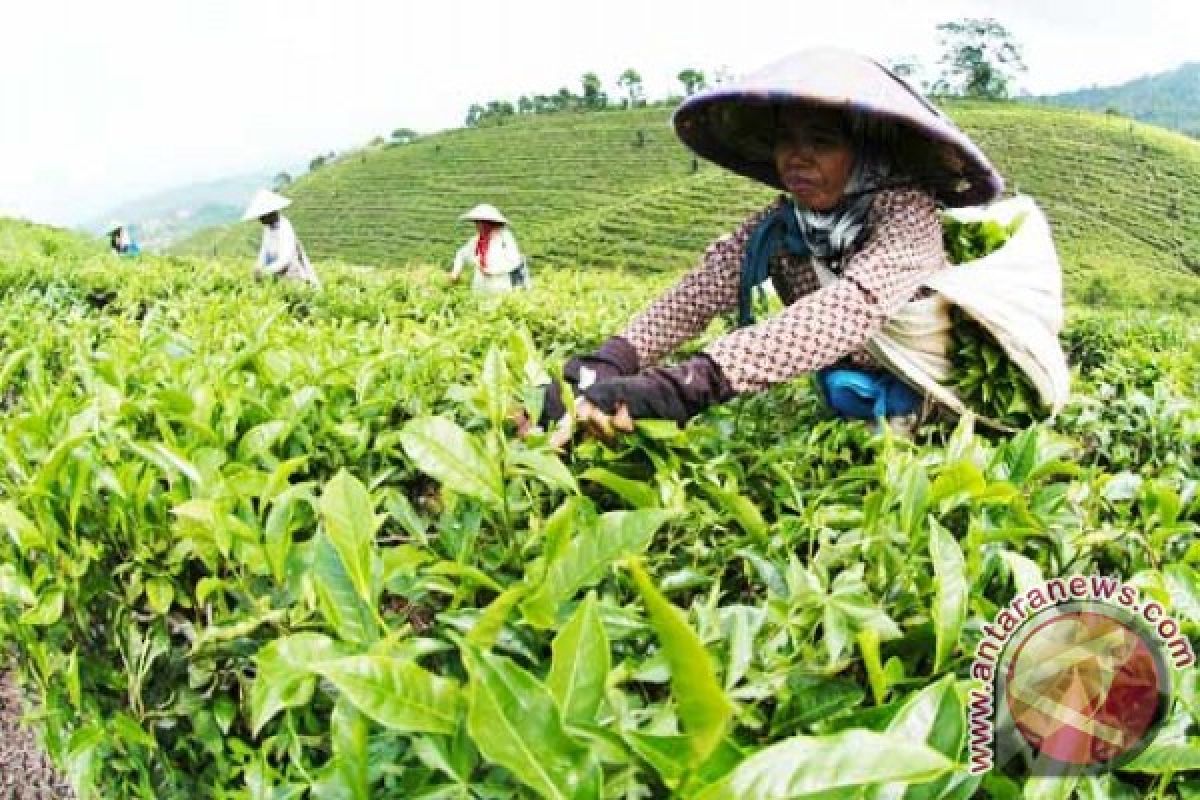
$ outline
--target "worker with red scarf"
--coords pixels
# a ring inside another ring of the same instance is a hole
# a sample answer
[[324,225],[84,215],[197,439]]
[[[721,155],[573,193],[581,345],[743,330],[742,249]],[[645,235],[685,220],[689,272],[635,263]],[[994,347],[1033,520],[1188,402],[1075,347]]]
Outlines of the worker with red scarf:
[[451,276],[452,281],[457,282],[467,267],[472,269],[472,286],[476,291],[493,292],[530,288],[531,283],[528,268],[504,215],[492,205],[480,204],[463,215],[460,219],[475,222],[476,234],[457,252]]

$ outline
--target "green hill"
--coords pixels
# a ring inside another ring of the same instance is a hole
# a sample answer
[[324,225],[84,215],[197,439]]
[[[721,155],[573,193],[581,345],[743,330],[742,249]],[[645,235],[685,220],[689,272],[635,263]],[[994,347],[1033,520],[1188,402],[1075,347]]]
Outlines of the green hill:
[[[446,263],[470,231],[456,216],[478,201],[495,202],[512,220],[520,241],[536,265],[676,270],[693,263],[704,244],[770,198],[771,191],[705,163],[696,164],[669,128],[666,108],[632,111],[523,117],[502,126],[451,131],[407,145],[362,152],[298,180],[290,191],[296,202],[289,213],[313,257],[392,267],[415,262]],[[1200,145],[1182,136],[1126,120],[1083,112],[1014,104],[959,103],[948,110],[994,159],[1013,188],[1034,195],[1050,213],[1071,288],[1095,301],[1115,290],[1126,291],[1131,270],[1144,274],[1140,283],[1150,302],[1200,292],[1196,280],[1180,279],[1200,269]],[[253,254],[258,235],[253,226],[237,226],[191,239],[180,252]]]
[[1147,76],[1113,87],[1095,87],[1039,98],[1040,102],[1105,112],[1111,109],[1136,119],[1183,132],[1194,137],[1200,137],[1200,62],[1186,63],[1171,71]]

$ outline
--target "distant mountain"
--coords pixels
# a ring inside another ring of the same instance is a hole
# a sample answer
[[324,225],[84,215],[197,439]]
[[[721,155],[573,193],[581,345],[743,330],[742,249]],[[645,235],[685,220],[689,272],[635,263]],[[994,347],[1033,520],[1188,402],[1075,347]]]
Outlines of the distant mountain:
[[1083,108],[1101,112],[1112,110],[1136,119],[1179,131],[1200,139],[1200,62],[1190,62],[1168,72],[1142,77],[1114,87],[1095,87],[1039,98],[1038,101],[1063,106]]
[[226,224],[238,220],[247,201],[257,189],[272,185],[277,170],[237,176],[177,187],[125,203],[84,225],[88,231],[99,234],[104,233],[112,222],[120,221],[133,226],[138,243],[149,250],[162,250],[204,228]]

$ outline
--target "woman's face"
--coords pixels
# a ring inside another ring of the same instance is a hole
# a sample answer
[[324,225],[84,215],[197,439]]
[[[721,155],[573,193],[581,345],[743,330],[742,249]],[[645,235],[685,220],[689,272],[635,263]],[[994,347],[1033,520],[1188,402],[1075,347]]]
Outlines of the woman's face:
[[834,111],[785,108],[780,115],[781,129],[776,142],[774,153],[775,164],[783,185],[799,204],[815,211],[827,211],[835,207],[842,199],[854,165],[854,154],[844,132],[840,114]]

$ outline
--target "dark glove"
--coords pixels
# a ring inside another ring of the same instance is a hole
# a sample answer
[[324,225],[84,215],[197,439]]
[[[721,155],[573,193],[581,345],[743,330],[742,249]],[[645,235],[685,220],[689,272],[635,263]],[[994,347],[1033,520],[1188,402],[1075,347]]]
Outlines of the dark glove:
[[619,405],[624,405],[632,419],[670,419],[682,426],[692,417],[709,407],[730,400],[735,394],[719,367],[708,355],[700,354],[676,366],[664,368],[651,368],[636,375],[616,377],[596,383],[583,391],[584,398],[605,414],[616,414]]
[[[591,386],[595,382],[622,376],[635,375],[638,371],[638,357],[635,349],[627,340],[619,336],[609,338],[593,355],[569,358],[564,367],[564,378],[575,391]],[[543,409],[538,423],[544,427],[562,418],[566,413],[559,382],[554,382],[545,386]]]

